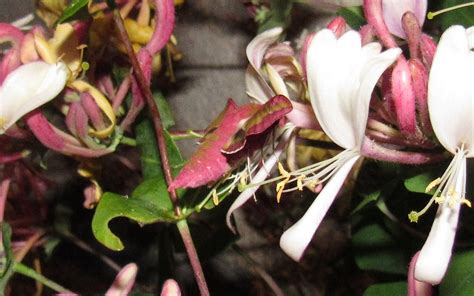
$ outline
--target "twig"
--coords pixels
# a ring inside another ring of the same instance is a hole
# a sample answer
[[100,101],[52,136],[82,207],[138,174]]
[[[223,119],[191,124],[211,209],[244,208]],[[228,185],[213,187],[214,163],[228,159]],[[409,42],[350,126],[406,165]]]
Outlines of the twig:
[[[113,9],[114,20],[130,60],[137,82],[149,108],[152,122],[154,128],[166,183],[169,185],[172,181],[172,175],[169,161],[161,118],[157,107],[153,99],[153,96],[132,47],[124,26],[123,20],[118,9]],[[177,225],[188,255],[201,295],[209,295],[208,289],[199,259],[195,249],[194,245],[186,220],[180,220]],[[169,190],[169,196],[173,206],[176,217],[181,216],[181,211],[177,194],[175,190]]]

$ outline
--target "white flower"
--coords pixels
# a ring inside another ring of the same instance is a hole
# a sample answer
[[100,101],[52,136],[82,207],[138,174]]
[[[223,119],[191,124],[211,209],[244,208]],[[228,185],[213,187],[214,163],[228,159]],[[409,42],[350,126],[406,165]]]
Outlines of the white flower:
[[0,87],[0,134],[3,133],[24,115],[51,100],[59,94],[65,86],[68,75],[68,70],[64,63],[50,64],[40,61],[23,65],[11,72]]
[[346,177],[354,164],[360,157],[360,150],[364,137],[372,91],[380,76],[395,60],[402,50],[396,48],[381,53],[381,45],[377,43],[371,43],[362,47],[360,35],[354,31],[350,31],[337,39],[332,31],[326,29],[317,33],[313,39],[307,53],[307,72],[309,91],[311,102],[317,118],[322,128],[331,139],[346,150],[333,158],[293,173],[298,173],[311,176],[305,178],[305,182],[322,182],[329,180],[313,203],[301,219],[282,234],[280,242],[281,248],[292,258],[298,261],[311,240],[319,225],[335,198]]
[[439,141],[454,157],[444,175],[433,183],[438,186],[438,188],[430,203],[435,202],[440,203],[435,219],[428,237],[419,255],[415,271],[415,278],[420,281],[437,284],[441,281],[447,269],[451,255],[460,211],[461,203],[469,203],[465,198],[466,176],[466,158],[474,156],[474,87],[472,83],[474,72],[474,26],[466,30],[461,26],[452,26],[444,32],[439,42],[430,72],[428,91],[428,103],[431,123],[434,131]]

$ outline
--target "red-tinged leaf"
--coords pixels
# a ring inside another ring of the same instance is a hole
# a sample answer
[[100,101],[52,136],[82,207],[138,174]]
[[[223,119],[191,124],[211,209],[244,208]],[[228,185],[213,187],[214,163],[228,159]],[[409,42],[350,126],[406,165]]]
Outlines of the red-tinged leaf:
[[285,96],[277,95],[269,100],[259,108],[259,110],[248,119],[243,126],[228,142],[222,150],[222,152],[228,154],[235,153],[243,149],[246,144],[246,138],[249,136],[261,134],[264,132],[276,122],[292,111],[292,104]]
[[204,185],[219,178],[228,171],[230,167],[226,158],[221,152],[222,148],[236,132],[240,129],[242,122],[250,117],[258,110],[260,106],[255,104],[249,104],[239,107],[230,99],[223,113],[218,120],[218,126],[210,129],[214,131],[207,134],[204,141],[179,174],[169,187],[170,190],[183,187],[196,187]]

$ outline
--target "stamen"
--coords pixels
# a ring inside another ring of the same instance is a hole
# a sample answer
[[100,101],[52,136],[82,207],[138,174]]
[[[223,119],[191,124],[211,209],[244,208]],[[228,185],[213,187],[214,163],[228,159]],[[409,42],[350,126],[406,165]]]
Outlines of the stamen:
[[438,177],[438,178],[429,183],[425,190],[425,193],[431,192],[430,191],[441,183],[441,178]]
[[428,12],[427,14],[427,18],[430,20],[434,18],[434,17],[443,13],[444,13],[458,9],[474,5],[474,2],[469,2],[471,3],[466,3],[457,5],[447,8],[434,12]]

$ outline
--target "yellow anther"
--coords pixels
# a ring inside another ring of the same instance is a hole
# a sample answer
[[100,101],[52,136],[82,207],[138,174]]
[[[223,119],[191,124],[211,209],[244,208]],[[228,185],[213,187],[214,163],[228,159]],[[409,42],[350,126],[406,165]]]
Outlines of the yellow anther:
[[91,178],[93,177],[93,173],[88,169],[83,167],[80,167],[77,172],[78,172],[79,175],[85,178]]
[[466,198],[462,198],[460,202],[462,203],[460,204],[464,204],[470,208],[472,207],[472,206],[471,202],[467,199]]
[[290,175],[288,171],[286,171],[281,163],[282,162],[278,162],[278,169],[280,173],[283,177],[289,177]]
[[441,178],[438,178],[429,183],[425,190],[425,193],[431,192],[430,191],[441,183]]
[[445,197],[443,196],[437,196],[439,197],[434,197],[434,200],[436,204],[441,204],[445,201]]
[[303,180],[307,177],[304,175],[300,175],[297,179],[297,187],[299,191],[303,191]]
[[219,198],[216,190],[215,188],[212,192],[212,200],[215,206],[217,206],[219,203]]
[[281,199],[281,196],[286,185],[290,178],[289,174],[285,179],[281,181],[276,184],[276,190],[277,194],[276,199],[277,197],[277,203],[279,203]]

